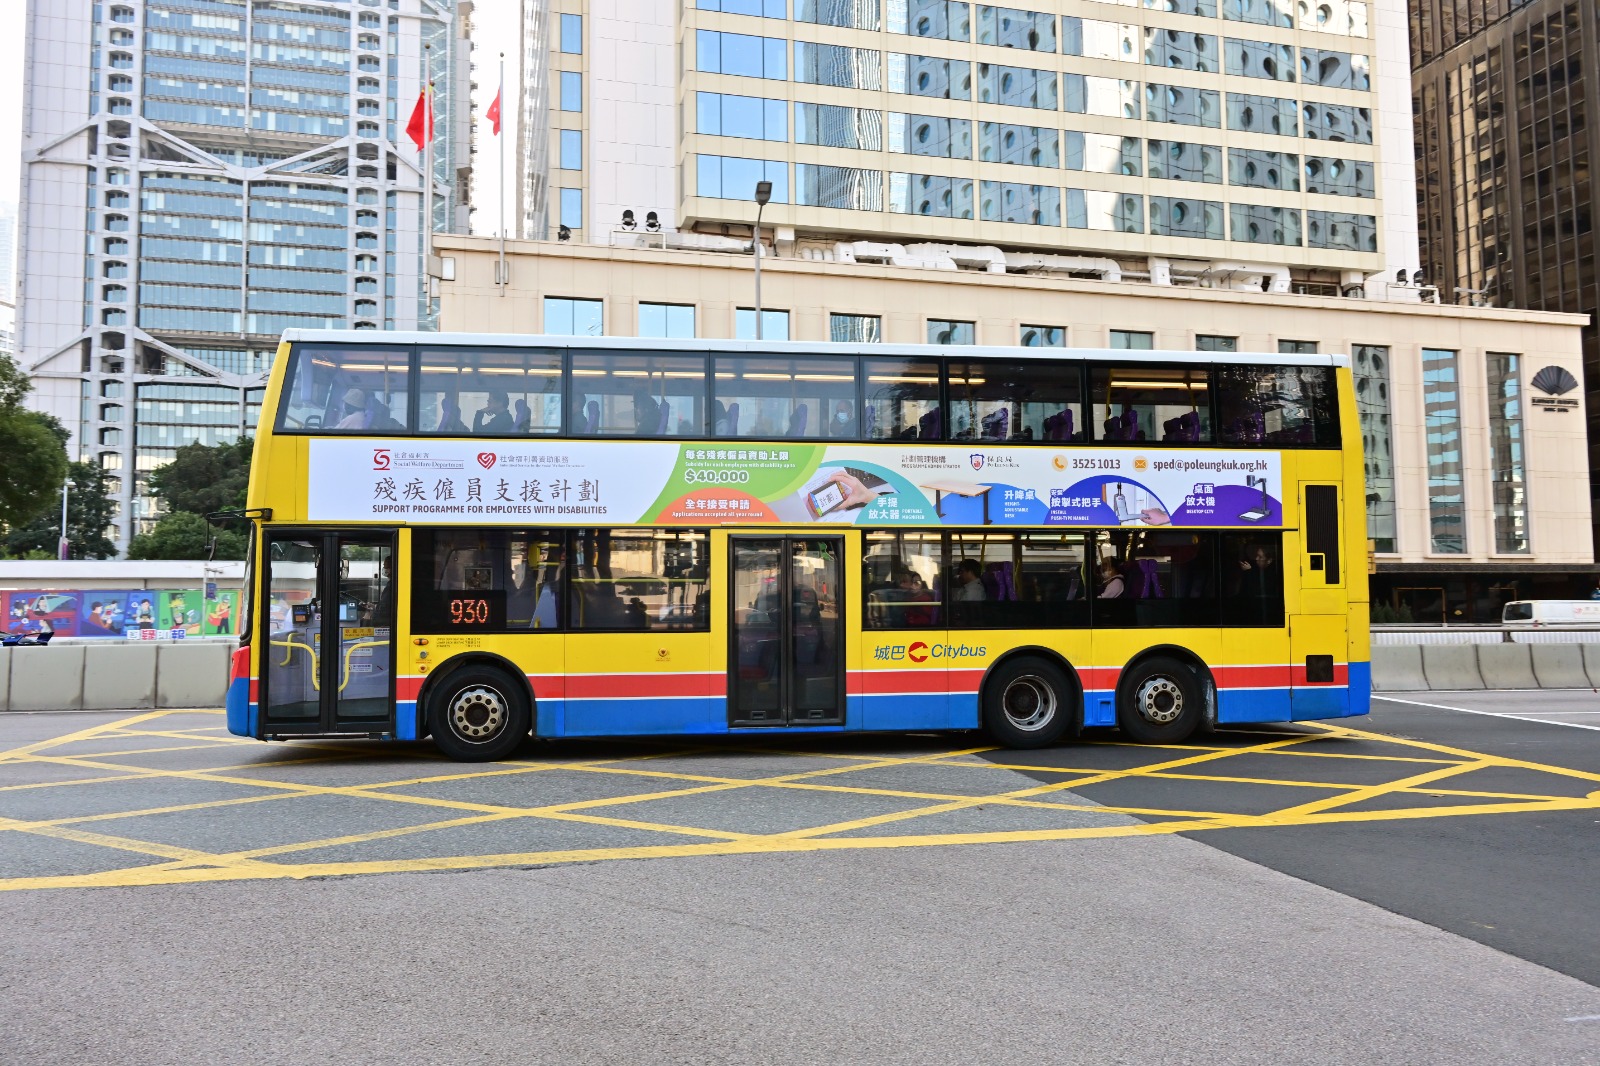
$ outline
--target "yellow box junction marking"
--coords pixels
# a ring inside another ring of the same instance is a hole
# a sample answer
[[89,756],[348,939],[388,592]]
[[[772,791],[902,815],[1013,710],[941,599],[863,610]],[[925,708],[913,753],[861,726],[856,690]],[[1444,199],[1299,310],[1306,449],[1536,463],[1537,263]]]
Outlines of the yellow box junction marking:
[[[206,783],[247,790],[229,798],[35,819],[0,818],[0,834],[33,835],[107,849],[105,868],[81,874],[0,878],[0,891],[40,888],[110,887],[523,866],[625,859],[1099,839],[1236,828],[1358,822],[1600,808],[1600,788],[1583,788],[1583,795],[1471,790],[1456,780],[1479,770],[1501,768],[1555,776],[1571,787],[1600,784],[1600,774],[1394,737],[1335,723],[1301,723],[1302,731],[1261,729],[1228,733],[1245,743],[1144,746],[1112,741],[1083,743],[1084,759],[1097,747],[1141,752],[1146,760],[1117,770],[1073,764],[1072,747],[1057,749],[1067,765],[1043,767],[1006,754],[991,761],[973,757],[997,749],[981,746],[901,756],[807,749],[792,737],[774,738],[775,746],[676,746],[672,738],[615,741],[625,753],[594,758],[513,760],[480,768],[442,764],[424,747],[315,741],[296,743],[292,758],[237,761],[255,742],[219,734],[218,711],[151,711],[0,752],[0,782],[6,766],[48,764],[83,772],[62,780],[0,784],[0,797],[64,789],[75,797],[96,786],[165,780]],[[314,795],[436,811],[437,819],[384,829],[227,852],[212,852],[98,831],[97,823],[297,799]],[[365,861],[295,862],[295,853],[516,820],[577,823],[662,834],[660,844]],[[767,834],[625,817],[651,801],[765,789],[908,800],[909,808]],[[1284,789],[1284,806],[1256,814],[1059,802],[1055,795],[1099,784],[1144,779]],[[635,785],[657,782],[661,787],[543,805],[517,806],[402,792],[406,787],[537,775],[553,770]],[[918,820],[979,807],[1142,818],[1088,826],[949,833],[916,832]],[[859,772],[921,766],[972,776],[999,771],[1010,786],[1019,772],[1052,780],[978,795],[850,783]],[[356,771],[376,755],[415,763],[419,772],[347,785],[324,785],[272,776],[327,765]],[[1347,761],[1351,769],[1392,763],[1394,777],[1378,783],[1335,782],[1295,776],[1307,757]],[[751,777],[720,776],[717,755],[770,757],[778,769],[786,758],[822,760],[824,767]],[[1282,764],[1282,777],[1227,773],[1228,760],[1244,755],[1266,756]],[[139,757],[187,753],[198,766],[171,768],[139,764]],[[662,759],[702,758],[698,773],[660,767]],[[1394,754],[1320,749],[1349,741],[1386,748]],[[79,755],[71,750],[91,740],[109,744],[107,750]],[[1387,809],[1351,809],[1381,799],[1399,802]],[[1406,805],[1405,796],[1461,802]],[[157,861],[126,866],[129,854]],[[1305,801],[1307,788],[1328,794]]]

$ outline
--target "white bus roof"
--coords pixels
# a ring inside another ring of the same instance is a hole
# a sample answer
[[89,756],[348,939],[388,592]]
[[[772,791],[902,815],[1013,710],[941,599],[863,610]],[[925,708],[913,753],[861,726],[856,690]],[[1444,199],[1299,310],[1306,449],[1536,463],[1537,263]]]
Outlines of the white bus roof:
[[353,345],[435,344],[480,347],[553,347],[635,351],[646,349],[668,352],[715,352],[735,354],[811,355],[860,355],[911,354],[933,358],[966,357],[995,359],[1104,360],[1162,363],[1172,362],[1349,367],[1350,357],[1344,354],[1308,354],[1115,349],[964,345],[960,346],[874,342],[850,343],[798,341],[772,341],[504,334],[290,329],[283,332],[284,342],[311,342]]

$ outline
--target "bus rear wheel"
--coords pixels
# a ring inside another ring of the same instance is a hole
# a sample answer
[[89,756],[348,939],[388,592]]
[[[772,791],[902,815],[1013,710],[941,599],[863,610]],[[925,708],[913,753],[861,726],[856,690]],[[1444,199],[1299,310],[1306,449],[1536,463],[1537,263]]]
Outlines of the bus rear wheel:
[[1158,656],[1143,661],[1125,674],[1118,686],[1117,707],[1118,724],[1125,734],[1140,743],[1165,744],[1179,743],[1189,738],[1201,723],[1203,716],[1202,685],[1191,668],[1175,658]]
[[428,719],[435,746],[449,758],[459,761],[492,761],[508,757],[528,735],[531,723],[526,697],[514,680],[502,671],[491,667],[469,666],[449,676],[429,700]]
[[1005,747],[1016,749],[1040,748],[1057,743],[1072,727],[1074,689],[1067,675],[1056,665],[1042,658],[1024,657],[1003,664],[986,680],[982,694],[982,715],[985,729],[992,738]]

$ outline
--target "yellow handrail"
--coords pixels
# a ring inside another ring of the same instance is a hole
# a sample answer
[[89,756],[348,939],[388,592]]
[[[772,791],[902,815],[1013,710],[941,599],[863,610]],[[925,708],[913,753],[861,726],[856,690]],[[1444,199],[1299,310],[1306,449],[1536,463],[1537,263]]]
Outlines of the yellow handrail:
[[309,645],[301,642],[289,640],[291,641],[269,641],[270,646],[280,646],[288,649],[283,660],[276,665],[282,667],[287,666],[292,658],[292,650],[298,648],[308,653],[312,659],[311,677],[314,689],[320,690],[320,683],[318,675],[318,657],[316,651]]
[[386,648],[390,646],[390,640],[382,641],[360,641],[352,643],[345,651],[344,660],[344,666],[338,691],[341,696],[351,677],[350,666],[354,651],[359,648],[380,647]]

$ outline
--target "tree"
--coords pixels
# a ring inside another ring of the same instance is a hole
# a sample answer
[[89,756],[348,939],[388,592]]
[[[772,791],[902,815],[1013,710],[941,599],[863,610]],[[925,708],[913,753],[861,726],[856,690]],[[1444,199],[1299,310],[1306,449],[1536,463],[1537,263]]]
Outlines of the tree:
[[135,536],[130,543],[126,557],[133,560],[202,560],[207,558],[212,537],[217,540],[215,559],[244,559],[246,539],[240,532],[212,527],[201,515],[186,511],[174,511],[162,517],[151,532]]
[[[108,475],[95,463],[70,463],[66,475],[75,484],[68,497],[67,535],[70,543],[70,559],[100,559],[113,557],[116,552],[115,546],[104,534],[114,519],[115,505],[109,493]],[[55,558],[60,534],[59,511],[52,506],[28,522],[12,528],[4,541],[4,553],[13,558]]]
[[248,437],[234,443],[209,446],[193,444],[178,449],[172,462],[152,472],[149,479],[150,493],[163,499],[171,512],[189,512],[202,516],[213,512],[244,507],[253,445]]
[[27,377],[11,358],[0,355],[0,461],[5,461],[6,473],[0,480],[0,525],[9,530],[30,521],[50,508],[61,488],[68,465],[64,441],[58,434],[60,423],[49,416],[23,408],[22,402],[30,387]]

